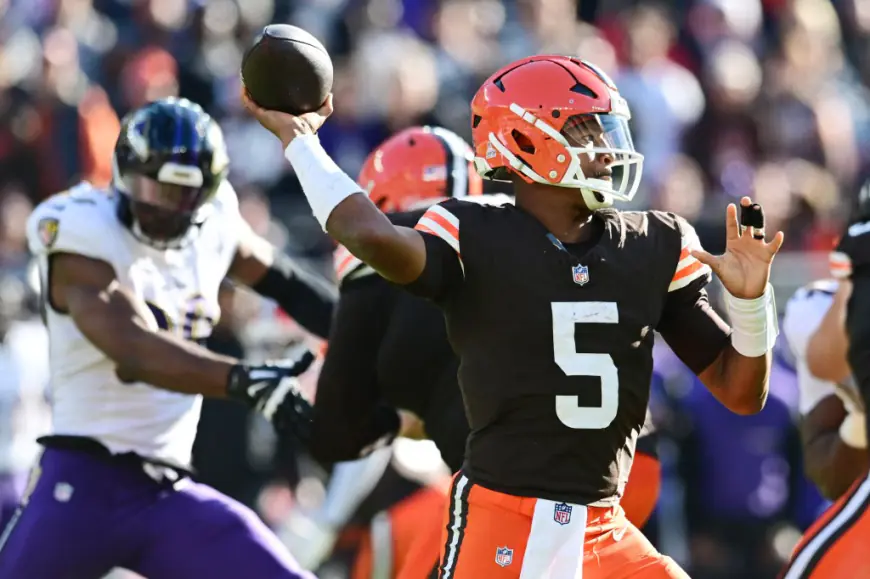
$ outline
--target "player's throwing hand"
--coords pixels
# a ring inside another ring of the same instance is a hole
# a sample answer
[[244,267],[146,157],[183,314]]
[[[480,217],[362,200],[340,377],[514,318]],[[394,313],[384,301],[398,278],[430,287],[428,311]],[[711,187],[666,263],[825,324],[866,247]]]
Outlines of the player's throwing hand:
[[264,109],[258,106],[250,97],[243,86],[241,93],[241,100],[243,105],[260,124],[281,140],[285,149],[293,139],[300,135],[309,134],[315,134],[333,112],[333,95],[329,94],[321,108],[316,111],[297,116],[278,111]]
[[[692,256],[710,267],[719,278],[725,288],[732,296],[742,299],[754,299],[760,297],[764,292],[769,279],[771,263],[784,242],[784,232],[778,231],[770,242],[765,241],[763,227],[742,227],[738,221],[736,204],[729,204],[726,210],[726,252],[718,257],[701,250],[692,250]],[[748,210],[752,204],[750,197],[743,197],[740,202],[744,211]]]

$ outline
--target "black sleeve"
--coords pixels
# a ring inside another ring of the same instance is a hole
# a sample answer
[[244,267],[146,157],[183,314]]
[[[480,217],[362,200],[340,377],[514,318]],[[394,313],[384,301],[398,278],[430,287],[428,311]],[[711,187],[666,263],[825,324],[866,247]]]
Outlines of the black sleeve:
[[695,374],[700,374],[714,361],[725,347],[730,344],[730,327],[715,311],[710,304],[705,287],[707,282],[706,278],[700,278],[683,288],[673,291],[668,294],[666,303],[657,329],[673,351]]
[[395,410],[381,404],[376,363],[378,354],[389,319],[389,293],[394,290],[379,276],[371,275],[363,278],[347,281],[342,286],[338,307],[316,393],[310,450],[315,459],[324,463],[331,463],[359,458],[362,451],[367,447],[386,437],[385,441],[396,435],[399,427],[399,417]]
[[447,300],[461,284],[464,278],[464,274],[460,258],[454,249],[445,241],[435,235],[421,232],[426,248],[426,262],[424,270],[417,279],[402,287],[411,293],[439,303]]
[[658,458],[657,450],[658,438],[657,432],[652,420],[651,412],[648,407],[644,424],[638,436],[636,450],[655,458]]
[[305,329],[324,339],[329,333],[337,297],[337,290],[328,280],[312,272],[307,271],[286,255],[279,254],[264,276],[250,288],[262,296],[272,299],[291,317]]
[[870,264],[854,268],[852,272],[853,289],[847,307],[846,327],[849,339],[848,360],[860,391],[865,398],[870,392]]

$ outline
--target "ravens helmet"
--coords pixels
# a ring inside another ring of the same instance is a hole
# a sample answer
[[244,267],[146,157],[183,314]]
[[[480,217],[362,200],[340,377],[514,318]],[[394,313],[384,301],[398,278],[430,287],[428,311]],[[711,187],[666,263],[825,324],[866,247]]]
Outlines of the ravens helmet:
[[197,224],[201,223],[207,215],[209,202],[214,196],[229,170],[229,159],[220,127],[200,106],[186,99],[166,98],[149,104],[128,114],[123,120],[113,159],[113,184],[116,194],[119,220],[140,240],[158,248],[167,248],[183,244]]

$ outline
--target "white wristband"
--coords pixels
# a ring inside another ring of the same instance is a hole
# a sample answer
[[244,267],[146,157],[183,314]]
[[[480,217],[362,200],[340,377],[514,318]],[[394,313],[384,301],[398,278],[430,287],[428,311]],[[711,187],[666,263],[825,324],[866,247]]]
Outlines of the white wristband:
[[846,415],[839,429],[839,436],[845,444],[853,448],[860,449],[867,449],[866,416],[863,412],[853,412]]
[[732,332],[731,341],[735,350],[746,357],[758,357],[763,356],[772,349],[779,333],[778,322],[774,293],[769,283],[760,297],[753,299],[743,299],[737,298],[725,291],[725,300],[731,320]]
[[362,192],[357,183],[342,171],[322,147],[316,135],[300,135],[292,140],[285,150],[284,155],[294,169],[315,217],[325,232],[327,220],[335,207],[351,195]]

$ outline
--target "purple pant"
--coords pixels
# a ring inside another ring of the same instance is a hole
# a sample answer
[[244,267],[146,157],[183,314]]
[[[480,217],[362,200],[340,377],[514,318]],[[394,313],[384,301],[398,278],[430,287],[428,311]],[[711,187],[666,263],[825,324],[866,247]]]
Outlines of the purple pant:
[[27,475],[23,474],[9,475],[0,475],[0,530],[4,529],[16,511],[21,499],[21,495],[26,485]]
[[0,579],[99,579],[115,567],[123,567],[151,579],[302,579],[313,579],[313,575],[301,570],[284,547],[254,512],[209,487],[186,480],[176,484],[158,483],[133,463],[107,460],[77,451],[45,449],[34,478],[36,484],[24,498],[23,505],[0,538]]

